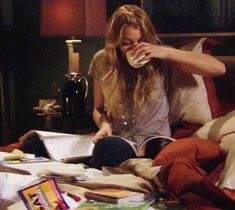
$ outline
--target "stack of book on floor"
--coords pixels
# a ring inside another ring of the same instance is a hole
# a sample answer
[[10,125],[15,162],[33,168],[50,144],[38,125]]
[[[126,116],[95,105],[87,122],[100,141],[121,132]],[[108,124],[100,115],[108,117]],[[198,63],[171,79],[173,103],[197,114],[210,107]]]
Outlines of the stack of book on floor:
[[146,198],[146,194],[143,193],[126,190],[121,189],[109,188],[100,188],[102,189],[98,189],[90,191],[85,192],[85,197],[88,199],[105,202],[112,203],[120,204],[127,203],[131,201],[141,201],[145,199]]
[[105,209],[110,209],[114,210],[119,209],[126,210],[130,210],[134,209],[139,210],[143,210],[148,209],[150,205],[154,202],[154,198],[153,195],[141,193],[142,192],[136,192],[122,189],[106,188],[101,188],[103,189],[98,189],[85,192],[85,196],[88,200],[88,202],[86,202],[80,205],[81,206],[77,209],[94,209],[98,210]]

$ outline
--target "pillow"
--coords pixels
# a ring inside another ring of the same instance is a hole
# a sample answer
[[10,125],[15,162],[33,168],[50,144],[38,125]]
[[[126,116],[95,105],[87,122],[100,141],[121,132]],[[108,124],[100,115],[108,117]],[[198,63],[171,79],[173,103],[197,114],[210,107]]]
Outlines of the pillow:
[[215,84],[214,79],[210,77],[203,77],[203,81],[204,81],[207,93],[207,97],[211,112],[212,117],[213,119],[219,117],[221,114],[220,106],[220,102],[218,98],[217,92]]
[[[185,122],[199,124],[203,124],[212,119],[212,115],[210,107],[208,100],[207,90],[202,75],[190,74],[181,70],[173,69],[170,81],[169,101],[170,107],[169,120],[171,125],[175,125],[182,121]],[[181,47],[182,50],[186,50],[196,52],[203,52],[202,48],[203,44],[207,39],[203,37],[202,39],[195,41]]]
[[[222,147],[212,141],[207,141],[203,139],[196,138],[190,137],[191,138],[187,138],[181,139],[171,143],[164,148],[163,149],[156,157],[153,163],[154,166],[159,166],[168,164],[177,159],[181,158],[185,158],[193,161],[199,164],[200,166],[213,168],[225,158],[226,154]],[[211,160],[213,160],[213,166],[211,161]]]
[[232,111],[231,111],[227,114],[225,116],[219,117],[204,124],[200,129],[195,132],[192,136],[205,139],[209,139],[215,141],[215,142],[219,142],[221,137],[229,133],[231,133],[235,132],[235,110],[234,110]]
[[235,110],[235,91],[231,91],[234,89],[235,85],[235,70],[234,72],[235,66],[235,60],[233,57],[229,56],[221,56],[217,58],[224,63],[226,67],[226,73],[223,75],[219,77],[215,77],[214,80],[215,85],[216,83],[218,97],[220,100],[220,116],[227,114],[228,112],[233,110],[234,108]]
[[235,171],[235,140],[234,142],[235,137],[235,133],[233,133],[225,136],[222,140],[221,144],[220,144],[224,149],[227,153],[228,152],[224,167],[222,171],[218,183],[217,181],[217,186],[221,188],[222,189],[229,189],[234,190],[235,188],[235,175],[234,177]]

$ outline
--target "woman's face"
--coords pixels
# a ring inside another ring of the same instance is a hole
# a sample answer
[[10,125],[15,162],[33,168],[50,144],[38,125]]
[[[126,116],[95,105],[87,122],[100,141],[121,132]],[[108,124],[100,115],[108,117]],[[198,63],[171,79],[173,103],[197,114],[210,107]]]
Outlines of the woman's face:
[[120,44],[119,43],[118,47],[123,55],[125,55],[127,51],[131,49],[137,44],[142,41],[141,40],[142,36],[141,35],[141,31],[137,28],[133,26],[126,26],[123,30],[122,38]]

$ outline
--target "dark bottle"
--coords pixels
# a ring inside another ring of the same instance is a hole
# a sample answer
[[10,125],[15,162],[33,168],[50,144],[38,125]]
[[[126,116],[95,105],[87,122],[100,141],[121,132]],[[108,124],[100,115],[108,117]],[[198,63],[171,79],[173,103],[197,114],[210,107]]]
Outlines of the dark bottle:
[[81,121],[82,122],[86,112],[86,106],[85,104],[88,91],[88,82],[86,78],[77,73],[71,73],[64,75],[67,77],[67,81],[66,81],[62,90],[62,113],[64,118],[70,119],[71,122],[75,127],[81,125]]

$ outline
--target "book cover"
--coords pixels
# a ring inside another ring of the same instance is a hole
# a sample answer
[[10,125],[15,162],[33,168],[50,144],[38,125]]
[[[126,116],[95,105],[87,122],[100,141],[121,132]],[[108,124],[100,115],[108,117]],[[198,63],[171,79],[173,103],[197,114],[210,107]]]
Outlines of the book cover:
[[[68,205],[70,207],[67,209],[77,209],[77,208],[81,203],[85,202],[85,198],[82,196],[75,195],[67,192],[62,192],[62,195],[64,199]],[[7,206],[7,210],[27,210],[27,209],[23,201],[22,200]],[[51,208],[50,208],[50,210],[56,210]],[[42,209],[41,207],[38,209]],[[0,206],[1,208],[1,204]]]
[[58,188],[56,182],[52,179],[48,179],[50,180],[42,180],[42,181],[38,183],[25,188],[18,191],[18,193],[25,205],[28,210],[42,209],[67,210],[68,206],[64,200],[61,193]]
[[100,188],[102,189],[98,189],[90,191],[85,192],[85,194],[84,194],[87,199],[93,199],[91,200],[101,201],[109,203],[123,204],[126,203],[133,201],[141,201],[145,199],[145,194],[143,193],[126,190],[121,189],[107,188]]

